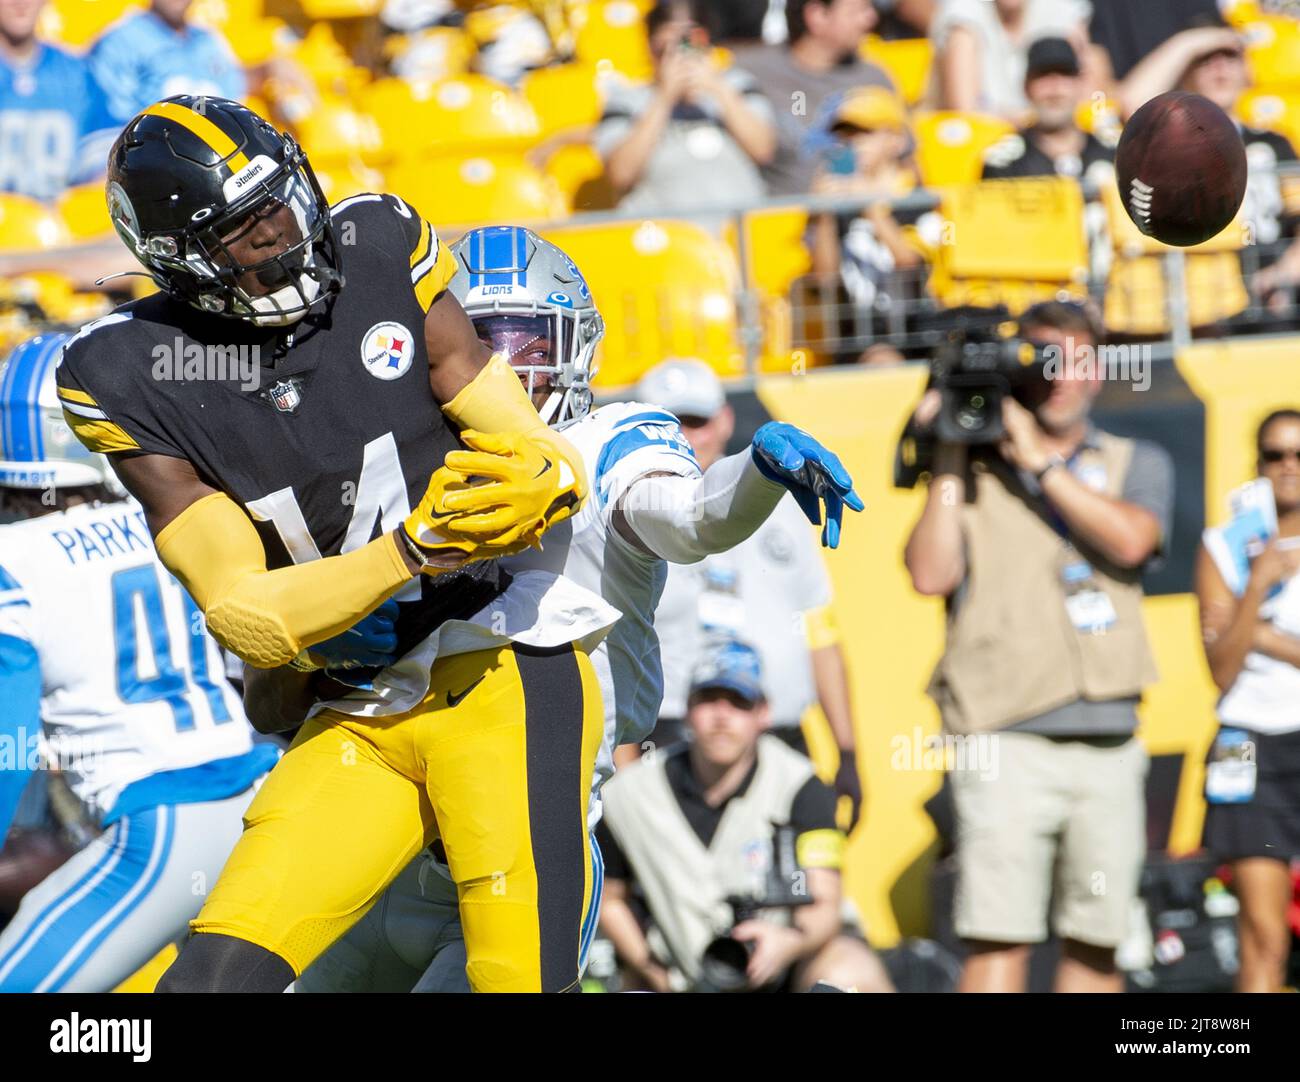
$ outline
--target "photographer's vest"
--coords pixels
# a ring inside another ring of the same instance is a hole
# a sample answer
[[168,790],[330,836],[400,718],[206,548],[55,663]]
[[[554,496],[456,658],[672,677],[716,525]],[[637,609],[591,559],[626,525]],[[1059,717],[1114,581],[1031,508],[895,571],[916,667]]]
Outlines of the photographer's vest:
[[[1140,569],[1120,568],[1079,541],[1073,554],[1042,500],[1028,496],[1017,482],[1008,483],[982,463],[973,463],[975,500],[962,508],[967,567],[964,593],[949,619],[946,648],[927,690],[939,706],[946,731],[961,734],[998,730],[1081,699],[1100,701],[1136,696],[1158,677],[1142,623]],[[1095,446],[1084,445],[1070,465],[1076,476],[1104,478],[1096,486],[1109,497],[1119,498],[1132,456],[1134,442],[1094,430]],[[1067,609],[1063,566],[1084,559],[1093,567],[1093,586],[1108,596],[1115,618],[1104,630],[1079,630]]]
[[[700,957],[712,938],[730,929],[733,914],[725,899],[729,896],[754,896],[764,893],[772,854],[773,825],[789,822],[794,798],[814,774],[811,762],[772,736],[763,736],[758,740],[757,767],[746,791],[728,801],[709,847],[705,847],[683,813],[667,778],[666,763],[670,756],[689,754],[684,746],[650,757],[619,773],[603,788],[604,821],[623,851],[642,890],[672,962],[693,982],[698,978]],[[789,924],[788,910],[767,910],[764,917]]]

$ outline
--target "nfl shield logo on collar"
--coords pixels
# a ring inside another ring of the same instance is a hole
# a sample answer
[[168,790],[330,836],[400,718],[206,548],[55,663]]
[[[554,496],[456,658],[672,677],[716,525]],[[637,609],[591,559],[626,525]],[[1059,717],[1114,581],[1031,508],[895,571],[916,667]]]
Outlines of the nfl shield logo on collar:
[[282,379],[273,384],[269,389],[261,393],[260,397],[275,407],[278,411],[293,414],[301,403],[301,395],[302,381],[298,379]]

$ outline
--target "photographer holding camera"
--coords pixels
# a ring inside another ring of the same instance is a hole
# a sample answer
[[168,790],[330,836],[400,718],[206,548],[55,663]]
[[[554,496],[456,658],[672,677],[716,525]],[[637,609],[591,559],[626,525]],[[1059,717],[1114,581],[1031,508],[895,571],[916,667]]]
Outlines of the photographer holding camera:
[[[890,991],[889,979],[853,923],[844,921],[839,867],[846,838],[835,826],[833,792],[815,776],[810,761],[765,732],[768,712],[758,652],[732,638],[709,642],[692,679],[686,718],[691,740],[619,770],[603,791],[604,815],[596,833],[606,870],[600,928],[613,943],[632,983],[651,991],[718,990],[807,990],[820,981],[842,989]],[[650,919],[647,931],[637,914],[642,897]]]
[[[1121,991],[1113,952],[1125,935],[1145,851],[1145,751],[1134,737],[1137,702],[1157,675],[1141,617],[1141,570],[1168,542],[1173,493],[1172,462],[1156,445],[1113,436],[1092,425],[1089,413],[1100,386],[1096,364],[1076,363],[1093,355],[1099,333],[1087,308],[1056,301],[1033,306],[1020,317],[1020,336],[1036,348],[1036,360],[1000,403],[999,424],[983,425],[974,408],[989,396],[966,385],[929,390],[913,418],[913,431],[934,433],[927,504],[906,545],[905,562],[919,593],[947,598],[947,643],[929,687],[948,735],[995,734],[996,772],[954,770],[950,776],[957,826],[956,930],[969,948],[961,991],[1024,990],[1030,944],[1046,939],[1048,914],[1064,946],[1055,984],[1058,991]],[[953,439],[968,426],[971,439]]]

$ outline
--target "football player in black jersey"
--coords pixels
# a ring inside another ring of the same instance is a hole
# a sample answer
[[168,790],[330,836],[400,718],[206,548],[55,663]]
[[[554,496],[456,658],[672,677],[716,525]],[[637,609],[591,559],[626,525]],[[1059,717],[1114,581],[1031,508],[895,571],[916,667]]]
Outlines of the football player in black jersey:
[[310,647],[347,629],[390,597],[397,599],[398,663],[379,673],[354,674],[352,690],[308,721],[249,809],[244,833],[159,990],[281,990],[354,921],[410,859],[439,832],[461,892],[471,985],[480,990],[563,990],[577,984],[580,929],[594,898],[585,804],[602,721],[599,692],[580,639],[602,634],[595,608],[560,632],[537,624],[538,591],[523,597],[492,557],[524,547],[579,505],[587,487],[579,455],[542,423],[508,364],[485,348],[447,286],[454,262],[428,223],[394,195],[358,195],[330,209],[300,148],[252,112],[224,99],[180,96],[152,105],[128,124],[110,152],[107,193],[115,228],[161,290],[88,325],[68,343],[58,373],[59,395],[70,425],[89,449],[108,454],[121,481],[143,503],[160,557],[192,594],[216,638],[254,667],[319,666]]

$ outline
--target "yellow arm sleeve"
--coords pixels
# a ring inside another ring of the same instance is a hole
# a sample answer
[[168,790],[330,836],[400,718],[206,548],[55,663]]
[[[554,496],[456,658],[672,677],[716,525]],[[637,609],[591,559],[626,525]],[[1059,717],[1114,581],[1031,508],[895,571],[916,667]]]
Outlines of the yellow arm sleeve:
[[162,561],[180,581],[204,613],[209,630],[222,645],[256,668],[270,668],[285,664],[305,648],[347,629],[412,578],[391,534],[386,534],[353,552],[269,571],[260,536],[244,512],[227,496],[216,492],[190,505],[158,534],[155,546]]
[[522,433],[530,436],[552,449],[573,474],[572,484],[566,483],[581,503],[588,490],[585,468],[580,455],[570,442],[543,423],[518,376],[501,354],[494,354],[487,364],[453,399],[442,407],[444,414],[460,427],[488,433]]

